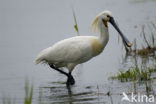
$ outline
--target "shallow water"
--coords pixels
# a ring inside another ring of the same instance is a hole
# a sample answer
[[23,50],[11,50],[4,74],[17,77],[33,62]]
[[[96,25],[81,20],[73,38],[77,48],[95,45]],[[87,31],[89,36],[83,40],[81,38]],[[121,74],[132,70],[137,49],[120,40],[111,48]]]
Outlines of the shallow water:
[[[112,104],[114,101],[114,104],[122,103],[121,100],[123,91],[128,92],[134,91],[133,83],[122,83],[115,81],[108,80],[109,77],[115,74],[120,68],[124,69],[129,66],[133,65],[134,60],[131,56],[124,60],[125,56],[125,52],[122,47],[121,43],[122,42],[118,43],[118,34],[115,30],[111,25],[109,26],[110,38],[109,42],[106,47],[103,53],[90,61],[76,67],[77,68],[73,71],[73,75],[77,83],[69,89],[67,89],[65,84],[61,84],[66,81],[66,77],[51,69],[45,65],[34,65],[33,61],[38,53],[43,49],[62,39],[77,35],[73,27],[74,23],[71,6],[73,5],[75,10],[80,34],[85,35],[95,35],[90,30],[90,25],[92,21],[98,13],[106,9],[112,11],[112,12],[120,27],[123,32],[131,41],[137,38],[138,47],[142,47],[143,41],[140,39],[141,25],[156,20],[155,7],[156,3],[155,0],[151,0],[148,2],[135,2],[135,0],[69,0],[65,0],[57,1],[59,0],[33,1],[29,0],[25,1],[18,0],[14,1],[11,0],[5,1],[0,0],[0,50],[1,51],[0,58],[0,104],[2,103],[2,98],[5,96],[13,98],[16,98],[16,103],[21,104],[24,100],[24,89],[25,79],[28,78],[34,85],[34,94],[33,103],[38,103],[39,97],[39,92],[42,91],[42,101],[49,104],[55,104],[65,103],[69,104],[90,103],[100,103]],[[145,87],[143,83],[142,85],[138,85],[138,91],[145,91]],[[152,86],[155,86],[155,82],[153,82]],[[112,94],[109,97],[107,93]],[[155,90],[153,87],[153,93]],[[150,63],[151,61],[146,62]]]

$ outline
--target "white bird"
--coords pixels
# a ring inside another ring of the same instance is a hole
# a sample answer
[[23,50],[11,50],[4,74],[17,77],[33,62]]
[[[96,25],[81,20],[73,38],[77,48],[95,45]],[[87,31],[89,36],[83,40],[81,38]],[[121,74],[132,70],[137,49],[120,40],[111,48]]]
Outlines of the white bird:
[[[41,62],[47,63],[50,67],[54,69],[67,76],[68,77],[66,85],[67,83],[68,87],[70,85],[72,85],[76,82],[71,74],[71,73],[75,67],[77,65],[85,62],[98,55],[103,51],[105,47],[108,42],[109,39],[108,24],[106,23],[110,22],[119,33],[126,45],[129,47],[132,45],[128,40],[122,33],[116,24],[113,17],[111,12],[109,11],[103,11],[102,13],[98,14],[91,24],[91,27],[95,30],[93,31],[98,31],[99,35],[100,36],[77,36],[62,40],[56,43],[50,47],[41,51],[41,52],[37,57],[35,61],[35,64],[39,64]],[[61,68],[64,67],[68,69],[69,71],[69,73],[67,73],[63,71],[60,69],[58,68]]]

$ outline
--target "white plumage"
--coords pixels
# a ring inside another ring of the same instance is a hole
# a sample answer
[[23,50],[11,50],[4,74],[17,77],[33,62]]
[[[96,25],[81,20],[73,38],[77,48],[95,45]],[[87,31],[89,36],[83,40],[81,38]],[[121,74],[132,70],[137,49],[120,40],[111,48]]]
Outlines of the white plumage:
[[92,58],[92,57],[97,55],[98,54],[94,52],[93,44],[97,45],[96,44],[95,41],[98,41],[98,38],[94,36],[75,36],[77,37],[68,38],[70,39],[65,39],[56,43],[52,46],[48,48],[43,50],[38,56],[35,61],[36,65],[37,64],[43,61],[51,65],[52,64],[56,66],[58,68],[63,67],[67,67],[70,71],[78,64],[80,64],[87,61]]
[[[126,45],[131,46],[131,45],[129,42],[123,35],[115,23],[115,22],[112,16],[111,12],[107,11],[103,11],[105,12],[100,13],[94,20],[91,26],[95,31],[97,30],[99,34],[99,36],[77,36],[70,38],[62,40],[56,43],[50,47],[41,51],[41,52],[38,56],[35,61],[36,64],[39,64],[40,62],[44,62],[48,64],[53,68],[57,70],[59,70],[56,68],[66,67],[69,71],[70,75],[76,65],[83,63],[100,54],[103,50],[107,43],[109,39],[108,26],[107,22],[110,22],[116,29],[120,34]],[[74,84],[74,80],[72,76],[67,74],[63,72],[60,72],[66,75],[67,75],[69,80],[67,80],[68,84]]]

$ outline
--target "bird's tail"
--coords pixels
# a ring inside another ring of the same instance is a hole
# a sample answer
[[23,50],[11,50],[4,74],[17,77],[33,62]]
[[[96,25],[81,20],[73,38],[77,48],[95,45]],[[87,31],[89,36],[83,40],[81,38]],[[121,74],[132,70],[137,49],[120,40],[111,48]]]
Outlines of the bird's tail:
[[44,61],[44,56],[42,51],[36,58],[34,61],[35,64],[39,64],[39,63]]
[[39,54],[35,60],[34,62],[35,64],[39,64],[40,62],[47,63],[46,61],[46,57],[48,53],[51,48],[50,46],[49,48],[45,49],[39,53]]
[[44,60],[40,57],[37,57],[34,62],[36,64],[38,64]]

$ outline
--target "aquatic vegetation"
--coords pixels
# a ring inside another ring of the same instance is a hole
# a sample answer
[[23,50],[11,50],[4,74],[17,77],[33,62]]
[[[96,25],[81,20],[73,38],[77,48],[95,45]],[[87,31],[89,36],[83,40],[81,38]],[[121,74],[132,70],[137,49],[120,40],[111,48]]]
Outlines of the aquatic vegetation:
[[[25,82],[25,97],[24,104],[32,104],[33,94],[33,88],[34,88],[32,83],[30,87],[29,82],[27,79]],[[16,104],[16,98],[12,99],[9,97],[4,96],[2,100],[4,101],[2,101],[3,103],[4,104]],[[40,102],[40,100],[38,101]],[[38,103],[40,104],[42,103]]]
[[2,99],[2,103],[5,104],[17,104],[14,102],[16,102],[15,98],[13,99],[12,99],[9,97],[4,96]]
[[31,104],[32,103],[33,91],[33,83],[30,88],[28,80],[26,80],[25,85],[25,104]]
[[117,79],[121,81],[121,82],[136,81],[147,81],[152,79],[151,76],[152,73],[155,72],[156,72],[156,66],[152,68],[148,67],[147,70],[140,69],[137,65],[135,67],[131,68],[130,68],[126,71],[125,72],[120,70],[118,74],[116,76],[112,76],[111,79]]
[[38,100],[39,104],[43,104],[42,99],[43,95],[42,97],[42,89],[40,87],[39,96],[39,102]]
[[[142,46],[142,49],[136,49],[136,48],[132,51],[135,52],[137,53],[135,54],[142,55],[154,55],[154,53],[156,50],[155,36],[153,32],[151,30],[151,33],[149,34],[151,34],[149,38],[151,38],[149,40],[151,41],[148,41],[147,36],[146,38],[147,34],[145,31],[145,25],[142,26],[142,30],[141,34],[143,37],[145,44],[146,42],[146,47],[144,46]],[[154,30],[155,29],[156,31],[156,27],[154,23],[151,23],[151,24]]]
[[154,54],[154,51],[156,51],[156,47],[151,47],[153,48],[148,47],[144,48],[144,46],[142,49],[138,49],[137,52],[137,54],[144,56],[145,55],[150,55]]
[[[112,77],[112,79],[117,79],[121,81],[121,82],[125,82],[132,81],[134,82],[135,92],[136,93],[137,93],[136,89],[136,81],[145,81],[146,86],[146,90],[147,92],[151,91],[151,85],[148,85],[148,82],[150,82],[152,78],[151,75],[154,72],[156,72],[156,67],[151,67],[146,70],[140,69],[137,65],[134,67],[129,68],[127,71],[122,71],[120,70],[117,75]],[[152,32],[151,39],[149,42],[146,38],[145,32],[143,32],[143,38],[147,46],[143,46],[142,49],[137,49],[136,39],[135,42],[134,40],[135,44],[134,49],[130,51],[136,53],[138,55],[148,55],[153,54],[154,51],[156,51],[155,37],[153,33]],[[28,81],[28,79],[25,83],[25,99],[24,103],[27,104],[32,104],[32,100],[34,95],[33,92],[33,85],[30,85]],[[112,104],[113,104],[112,95],[110,91],[109,91],[105,94],[106,93],[101,93],[99,88],[97,85],[98,92],[97,90],[97,95],[99,100],[98,100],[100,103],[100,94],[105,96],[105,95],[110,97],[111,103]],[[16,100],[12,99],[8,97],[4,97],[3,102],[3,104],[15,104]],[[74,27],[77,32],[77,35],[79,35],[79,31],[76,19],[75,13],[73,10],[73,14],[75,23]],[[40,90],[39,94],[39,98],[38,102],[39,104],[43,104],[42,101],[42,90]],[[87,86],[86,89],[90,89],[91,87],[92,86]],[[125,49],[129,51],[129,50],[130,49],[126,47]],[[65,82],[64,83],[60,82],[59,83],[60,84],[64,84]],[[77,95],[82,95],[80,94],[78,93]],[[84,93],[81,94],[84,95],[86,94]],[[86,93],[87,97],[88,96],[87,94],[89,93]],[[76,96],[75,94],[72,96]],[[144,27],[143,30],[141,31],[144,31]],[[83,99],[80,99],[80,100],[84,100]],[[88,99],[84,99],[85,100],[87,100]],[[57,83],[59,82],[55,82]],[[64,97],[63,95],[62,97]]]
[[74,19],[74,23],[75,23],[74,27],[76,31],[78,36],[80,35],[77,23],[75,12],[73,8],[72,9]]
[[133,48],[129,48],[124,45],[126,52],[130,55],[134,53],[136,54],[134,55],[149,56],[155,56],[156,48],[156,40],[155,42],[156,38],[156,26],[152,21],[150,24],[142,25],[141,30],[140,37],[140,39],[141,37],[144,42],[144,44],[141,49],[139,49],[137,48],[137,44],[136,39],[134,39],[133,44]]

